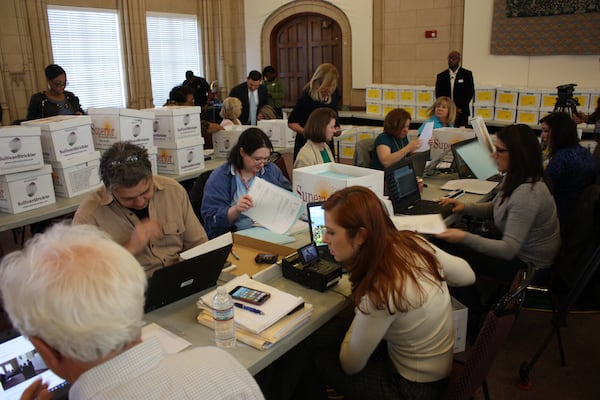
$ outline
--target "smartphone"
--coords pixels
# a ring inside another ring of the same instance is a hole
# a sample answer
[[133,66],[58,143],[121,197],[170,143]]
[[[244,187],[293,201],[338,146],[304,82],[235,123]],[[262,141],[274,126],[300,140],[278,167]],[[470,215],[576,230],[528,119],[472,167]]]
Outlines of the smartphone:
[[277,262],[278,256],[277,254],[258,253],[255,258],[255,262],[261,264],[273,264]]
[[261,305],[270,298],[270,293],[251,288],[244,286],[236,286],[230,293],[233,299],[245,302],[256,305]]

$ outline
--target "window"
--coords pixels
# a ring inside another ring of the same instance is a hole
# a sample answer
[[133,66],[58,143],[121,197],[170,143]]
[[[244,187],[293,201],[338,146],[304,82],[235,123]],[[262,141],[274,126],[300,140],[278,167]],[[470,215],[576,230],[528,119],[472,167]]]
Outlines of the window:
[[83,108],[94,107],[125,107],[124,71],[123,67],[122,52],[118,12],[114,10],[48,6],[48,16],[54,61],[66,70],[69,85],[66,90],[72,91],[79,98]]
[[204,76],[199,40],[197,20],[195,15],[147,13],[147,30],[152,89],[155,107],[161,106],[168,100],[168,96],[171,89],[185,80],[185,71],[192,70],[196,76]]

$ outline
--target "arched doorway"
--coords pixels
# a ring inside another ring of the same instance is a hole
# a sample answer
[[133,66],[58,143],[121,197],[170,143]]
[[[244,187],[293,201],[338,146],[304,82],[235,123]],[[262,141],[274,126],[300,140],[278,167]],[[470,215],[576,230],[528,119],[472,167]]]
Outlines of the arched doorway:
[[[321,62],[332,62],[337,66],[340,74],[343,78],[339,84],[339,89],[343,96],[341,104],[350,104],[350,97],[352,85],[352,68],[351,33],[349,20],[344,12],[331,3],[320,1],[293,1],[275,10],[264,22],[261,33],[261,65],[273,64],[280,71],[283,57],[277,57],[278,46],[272,46],[273,42],[277,43],[277,32],[282,32],[282,28],[286,27],[287,33],[283,35],[291,35],[294,29],[300,29],[304,25],[306,30],[311,30],[311,37],[319,38],[320,45],[313,47],[314,53],[321,52],[333,55],[334,48],[338,47],[340,54],[335,56],[331,55],[331,60],[318,62],[319,58],[325,59],[323,55],[314,54],[312,65],[308,64],[308,56],[303,56],[296,61],[291,58],[291,54],[286,54],[288,64],[293,64],[297,71],[287,76],[290,94],[286,96],[286,106],[289,102],[293,106],[297,98],[297,94],[308,81],[314,70]],[[307,52],[312,47],[312,43],[307,43],[305,50]],[[291,53],[291,43],[288,43],[286,53]],[[301,69],[306,72],[300,74]],[[306,22],[301,21],[306,18]],[[308,21],[313,21],[309,25]]]
[[[270,39],[271,57],[270,62],[277,70],[280,77],[284,83],[284,90],[283,107],[293,107],[303,88],[319,65],[323,63],[331,63],[336,66],[340,74],[340,82],[344,82],[342,63],[342,37],[340,25],[325,15],[311,13],[291,16],[280,23],[272,30]],[[340,86],[340,94],[343,102],[343,88]]]

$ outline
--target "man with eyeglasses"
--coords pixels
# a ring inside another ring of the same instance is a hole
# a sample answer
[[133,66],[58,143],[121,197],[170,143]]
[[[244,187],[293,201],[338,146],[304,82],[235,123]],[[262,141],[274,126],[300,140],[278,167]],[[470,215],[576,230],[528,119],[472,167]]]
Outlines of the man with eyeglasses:
[[85,198],[76,212],[73,220],[73,224],[89,224],[97,226],[134,255],[143,267],[147,275],[151,276],[155,270],[176,263],[179,259],[179,253],[191,248],[208,240],[206,233],[195,214],[186,191],[178,182],[170,178],[161,176],[153,176],[147,150],[131,143],[117,142],[103,154],[100,163],[100,173],[104,186]]
[[47,89],[31,96],[28,109],[27,120],[43,118],[59,115],[82,115],[84,112],[77,97],[71,92],[64,90],[68,84],[65,70],[61,66],[54,64],[46,66],[45,73],[47,84]]
[[461,57],[460,53],[455,50],[449,53],[448,58],[448,69],[438,74],[436,79],[435,92],[436,98],[443,96],[450,97],[454,102],[456,106],[456,117],[454,125],[456,127],[467,126],[470,113],[469,105],[474,95],[475,90],[474,85],[473,75],[471,71],[464,68],[460,65]]

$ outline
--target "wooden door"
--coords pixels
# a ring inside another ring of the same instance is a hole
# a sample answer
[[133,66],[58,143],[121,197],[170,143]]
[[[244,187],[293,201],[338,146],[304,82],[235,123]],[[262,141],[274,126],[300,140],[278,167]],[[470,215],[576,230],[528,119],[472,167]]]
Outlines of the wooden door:
[[342,42],[341,28],[334,20],[319,14],[299,14],[282,21],[271,33],[271,64],[275,67],[284,83],[284,90],[283,107],[290,107],[294,106],[304,86],[310,79],[316,68],[323,63],[332,63],[337,67],[340,77],[337,88],[342,96]]

